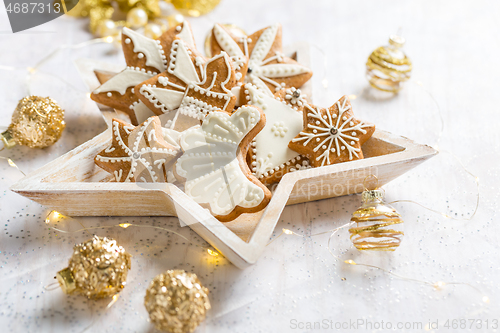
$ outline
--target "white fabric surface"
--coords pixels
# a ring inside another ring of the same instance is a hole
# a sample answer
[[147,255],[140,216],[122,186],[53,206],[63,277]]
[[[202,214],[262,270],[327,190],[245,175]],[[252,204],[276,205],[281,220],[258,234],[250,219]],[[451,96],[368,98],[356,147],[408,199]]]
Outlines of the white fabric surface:
[[[49,292],[43,287],[52,283],[55,273],[66,266],[74,244],[89,238],[84,232],[65,234],[54,231],[43,222],[49,209],[9,191],[9,187],[23,175],[0,159],[0,331],[5,332],[107,332],[155,332],[142,302],[150,279],[163,270],[177,268],[195,272],[210,290],[212,310],[197,332],[327,332],[327,326],[357,320],[386,324],[439,322],[443,326],[447,319],[478,319],[472,324],[467,320],[465,331],[485,331],[487,319],[490,332],[499,313],[499,251],[498,221],[500,137],[497,124],[500,119],[498,90],[500,42],[498,38],[500,5],[499,1],[302,1],[226,0],[209,15],[191,20],[199,46],[203,45],[204,37],[215,22],[235,22],[250,33],[275,22],[283,24],[283,45],[306,39],[313,45],[314,103],[328,107],[344,94],[357,94],[352,106],[358,117],[374,123],[380,128],[432,145],[436,142],[440,127],[438,109],[427,89],[440,107],[445,123],[440,149],[454,153],[480,180],[481,203],[477,215],[469,222],[451,221],[412,204],[395,204],[396,209],[403,215],[405,235],[401,246],[395,253],[359,253],[351,247],[346,230],[335,236],[333,248],[345,251],[343,258],[381,266],[403,276],[422,280],[466,282],[480,289],[481,294],[468,286],[453,285],[437,290],[431,286],[394,278],[378,270],[340,264],[327,251],[328,234],[310,237],[282,236],[269,246],[256,265],[241,271],[223,258],[214,259],[203,250],[207,244],[189,228],[181,228],[176,218],[82,218],[61,221],[56,227],[67,230],[81,229],[78,221],[87,227],[113,225],[124,222],[167,227],[179,232],[191,240],[191,245],[175,235],[153,229],[113,228],[98,230],[98,234],[113,237],[133,255],[133,266],[125,288],[114,306],[104,312],[107,301],[90,301],[78,296],[66,296],[58,289]],[[55,98],[66,110],[67,128],[61,140],[48,150],[32,150],[22,147],[1,151],[0,156],[10,157],[26,172],[31,172],[103,131],[105,126],[94,103],[86,97],[86,89],[72,62],[79,57],[124,62],[122,55],[109,45],[97,45],[78,50],[64,51],[44,66],[31,84],[32,93]],[[453,157],[444,152],[386,186],[387,200],[409,199],[458,217],[469,217],[475,205],[475,184]],[[0,66],[30,67],[59,45],[77,43],[90,39],[86,20],[64,17],[23,33],[11,34],[5,10],[0,8]],[[373,99],[364,76],[366,58],[374,48],[386,43],[388,36],[400,28],[407,41],[405,50],[414,63],[413,81],[422,81],[424,88],[410,81],[397,97],[383,101]],[[326,231],[348,222],[350,215],[360,204],[360,195],[356,195],[286,207],[274,235],[286,228],[305,235]],[[26,94],[25,72],[0,70],[0,125],[8,126],[16,102]],[[367,326],[350,326],[339,331],[363,331]],[[321,322],[319,329],[307,329],[306,322]],[[483,293],[491,300],[488,306],[482,307]],[[439,331],[456,332],[451,323]],[[321,83],[325,78],[328,84],[325,90]],[[415,328],[397,331],[423,331]]]

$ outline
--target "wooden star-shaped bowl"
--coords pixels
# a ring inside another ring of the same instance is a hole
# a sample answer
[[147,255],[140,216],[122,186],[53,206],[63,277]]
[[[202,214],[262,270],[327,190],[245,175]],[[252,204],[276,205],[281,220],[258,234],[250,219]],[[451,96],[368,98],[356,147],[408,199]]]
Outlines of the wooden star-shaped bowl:
[[[380,187],[410,170],[437,153],[433,148],[413,142],[412,140],[377,129],[374,134],[362,147],[364,159],[304,170],[286,174],[273,190],[273,197],[265,210],[255,213],[242,215],[232,222],[221,223],[206,210],[191,199],[175,184],[133,183],[123,183],[111,182],[110,174],[95,165],[94,157],[109,145],[111,138],[111,126],[106,131],[27,176],[12,186],[11,190],[50,208],[69,216],[176,216],[219,251],[237,267],[242,268],[255,263],[265,248],[285,206],[305,202],[362,192],[364,179],[371,174],[377,175]],[[94,70],[98,69],[118,72],[120,68],[90,61],[79,61],[78,66],[92,91],[99,84],[94,74]],[[112,118],[123,118],[124,114],[106,107],[100,106],[104,118],[109,125]]]

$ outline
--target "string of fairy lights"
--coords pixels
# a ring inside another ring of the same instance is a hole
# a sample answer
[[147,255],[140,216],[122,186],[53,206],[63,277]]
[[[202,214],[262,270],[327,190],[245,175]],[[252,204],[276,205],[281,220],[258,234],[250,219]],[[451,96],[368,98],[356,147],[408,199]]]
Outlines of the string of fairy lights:
[[[340,231],[350,227],[356,222],[349,222],[339,227],[322,232],[309,235],[306,237],[314,237],[325,234],[330,234],[328,241],[328,250],[330,255],[337,261],[343,264],[352,266],[369,268],[379,270],[390,276],[407,281],[427,285],[437,290],[440,290],[449,285],[459,285],[466,286],[474,290],[481,295],[481,299],[484,308],[490,301],[489,297],[478,288],[466,282],[446,281],[437,281],[421,280],[396,274],[392,271],[379,266],[365,263],[358,263],[351,259],[345,259],[333,252],[331,246],[332,238]],[[189,239],[174,230],[157,226],[143,225],[131,223],[120,223],[115,225],[92,227],[86,227],[77,219],[66,217],[56,211],[50,211],[46,217],[45,222],[49,229],[66,234],[71,234],[85,232],[92,236],[91,230],[100,230],[114,228],[150,228],[160,230],[174,234],[191,243]],[[433,147],[442,153],[447,153],[453,157],[465,172],[473,178],[477,189],[477,193],[475,207],[471,216],[466,218],[461,218],[453,217],[448,214],[425,206],[418,202],[411,200],[395,200],[388,204],[401,203],[412,203],[441,216],[446,219],[460,221],[469,221],[474,218],[478,209],[480,200],[479,182],[479,178],[466,168],[457,156],[450,152],[438,148],[443,135],[444,127],[444,122],[440,106],[431,92],[427,90],[420,81],[411,81],[423,89],[433,101],[436,106],[441,123],[436,142]],[[30,88],[30,83],[33,75],[40,72],[41,67],[56,56],[61,51],[65,49],[77,49],[101,43],[112,44],[116,42],[116,37],[108,36],[109,37],[98,38],[74,45],[63,45],[59,47],[38,62],[32,67],[21,68],[10,66],[0,66],[0,70],[25,70],[28,74],[26,81],[28,93],[31,93]],[[80,224],[83,228],[73,231],[67,231],[53,226],[53,223],[63,218],[73,220]],[[268,246],[283,236],[294,236],[305,238],[306,236],[289,229],[282,229],[281,233],[269,242]],[[24,173],[16,164],[13,160],[7,157],[0,156],[0,158],[7,161],[8,165],[16,169],[24,175]],[[209,247],[205,247],[206,252],[209,256],[216,257],[220,255],[215,249]],[[117,301],[118,296],[114,295],[107,308],[111,306]],[[328,82],[326,76],[322,81],[323,88],[327,89]],[[349,95],[350,99],[355,99],[357,95]]]

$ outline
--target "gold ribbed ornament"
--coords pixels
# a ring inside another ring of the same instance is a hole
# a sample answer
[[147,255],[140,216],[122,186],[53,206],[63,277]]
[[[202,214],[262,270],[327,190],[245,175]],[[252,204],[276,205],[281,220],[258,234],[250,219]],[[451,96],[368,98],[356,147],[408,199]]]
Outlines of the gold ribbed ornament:
[[356,227],[349,229],[350,238],[354,245],[359,250],[386,251],[394,251],[399,245],[404,234],[401,230],[401,225],[403,221],[400,214],[392,207],[383,201],[384,195],[383,191],[375,189],[376,190],[365,190],[362,195],[363,205],[352,214],[351,222],[356,222]]
[[401,49],[405,43],[405,39],[396,35],[391,35],[389,41],[389,45],[380,47],[373,51],[369,57],[366,64],[366,76],[371,86],[379,90],[395,93],[401,89],[403,82],[409,79],[411,75],[412,65],[410,60]]
[[131,255],[126,252],[124,248],[118,245],[115,240],[109,238],[94,236],[93,238],[83,243],[74,246],[74,251],[72,257],[70,258],[68,267],[58,272],[56,276],[63,291],[67,294],[77,293],[92,298],[98,298],[111,297],[120,292],[126,284],[126,280],[128,271],[131,267]]
[[169,0],[178,11],[185,15],[196,17],[206,14],[213,10],[220,2],[220,0]]
[[169,270],[155,277],[147,290],[144,303],[152,322],[158,330],[174,333],[180,333],[193,332],[196,328],[206,317],[206,312],[211,308],[208,296],[208,289],[202,286],[196,274],[186,272],[182,270]]
[[0,134],[0,139],[3,140],[5,147],[10,148],[17,144],[27,146],[31,148],[45,148],[55,143],[60,137],[65,127],[64,115],[64,111],[55,101],[48,97],[29,96],[20,100],[12,116],[12,122],[7,131]]

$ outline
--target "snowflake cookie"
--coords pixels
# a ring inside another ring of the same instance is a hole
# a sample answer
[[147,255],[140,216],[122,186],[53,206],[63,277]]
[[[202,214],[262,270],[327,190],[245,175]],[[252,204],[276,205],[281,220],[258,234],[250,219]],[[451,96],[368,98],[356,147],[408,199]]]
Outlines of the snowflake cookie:
[[239,108],[231,115],[224,112],[212,112],[204,120],[201,126],[193,127],[181,133],[180,145],[184,153],[178,160],[174,169],[176,177],[181,181],[185,182],[185,192],[188,196],[201,205],[210,209],[213,215],[221,221],[225,222],[233,220],[243,213],[249,213],[263,210],[269,202],[271,195],[270,191],[251,174],[245,159],[248,148],[248,144],[264,126],[265,117],[259,108],[247,105]]
[[122,45],[127,67],[121,72],[115,75],[107,75],[97,72],[95,73],[102,85],[92,92],[91,97],[94,101],[111,107],[129,114],[132,124],[137,125],[149,117],[156,115],[146,105],[142,103],[136,95],[134,87],[138,84],[151,78],[167,69],[168,59],[170,52],[171,46],[176,36],[183,39],[189,45],[194,48],[194,40],[189,23],[185,22],[177,26],[170,29],[156,40],[148,38],[128,28],[123,28],[122,33]]
[[165,141],[163,135],[161,123],[158,117],[151,117],[137,127],[117,119],[112,119],[112,141],[110,146],[98,154],[94,159],[96,164],[103,169],[114,175],[116,182],[165,182],[171,178],[169,174],[180,150]]
[[266,124],[263,130],[252,141],[248,156],[248,161],[251,171],[259,180],[265,184],[271,184],[279,181],[283,175],[289,172],[303,169],[309,167],[308,159],[288,147],[288,143],[302,130],[303,126],[302,105],[299,109],[286,100],[286,89],[282,89],[273,96],[269,96],[256,87],[250,84],[245,84],[242,89],[242,95],[240,99],[245,100],[247,104],[253,105],[261,108],[266,117]]
[[285,56],[282,52],[282,39],[281,24],[276,24],[260,30],[249,36],[243,37],[234,35],[221,24],[216,24],[213,29],[211,39],[212,54],[217,54],[221,51],[228,53],[235,65],[237,78],[239,82],[251,83],[264,91],[271,96],[277,91],[285,87],[300,87],[312,77],[312,71],[306,67],[299,64],[294,60]]
[[296,136],[292,139],[288,146],[295,151],[308,157],[310,161],[311,166],[316,167],[354,160],[363,158],[361,147],[372,135],[375,130],[375,125],[363,122],[355,118],[353,113],[351,104],[347,96],[344,96],[328,109],[306,104],[303,111],[303,130]]
[[140,84],[135,88],[137,96],[149,107],[153,109],[158,115],[172,113],[170,127],[181,131],[200,123],[208,113],[219,110],[225,111],[229,113],[233,111],[236,101],[236,96],[230,91],[236,84],[234,68],[232,62],[225,52],[221,52],[212,58],[207,60],[189,47],[183,40],[176,38],[172,45],[168,67],[166,71]]

